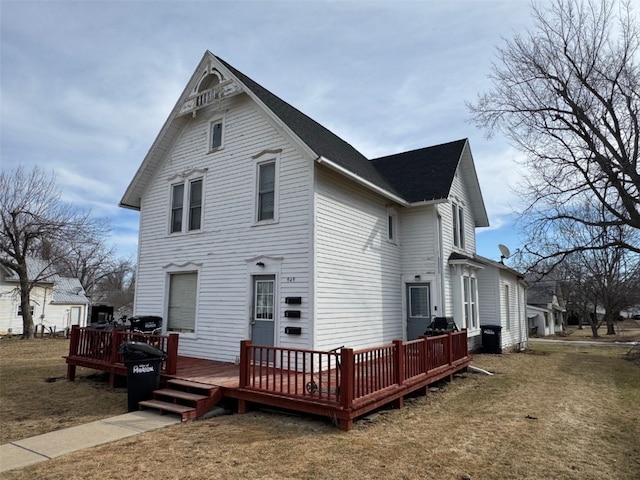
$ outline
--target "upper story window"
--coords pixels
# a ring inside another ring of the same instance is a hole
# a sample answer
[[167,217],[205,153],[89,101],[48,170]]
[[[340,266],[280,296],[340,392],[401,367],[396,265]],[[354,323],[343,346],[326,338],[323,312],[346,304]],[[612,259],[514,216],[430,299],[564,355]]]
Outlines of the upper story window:
[[275,161],[258,164],[258,185],[257,208],[257,221],[271,220],[275,219]]
[[465,247],[464,217],[464,211],[463,207],[455,203],[452,203],[453,236],[453,240],[454,246],[464,249]]
[[208,142],[208,151],[211,152],[221,149],[223,146],[223,123],[224,125],[223,119],[218,119],[214,120],[209,123]]
[[171,209],[170,232],[173,233],[200,230],[202,219],[203,182],[202,178],[199,178],[172,185],[171,194]]
[[398,237],[398,223],[397,212],[392,208],[387,208],[387,240],[391,243],[397,243]]
[[254,220],[256,224],[268,224],[277,222],[279,213],[279,180],[278,176],[279,168],[279,157],[281,150],[265,150],[252,157],[255,162],[255,207]]

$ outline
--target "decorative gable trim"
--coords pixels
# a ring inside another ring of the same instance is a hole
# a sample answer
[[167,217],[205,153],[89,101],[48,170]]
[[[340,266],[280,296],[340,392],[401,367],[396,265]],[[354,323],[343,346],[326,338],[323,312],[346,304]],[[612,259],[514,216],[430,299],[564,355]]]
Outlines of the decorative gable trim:
[[265,155],[278,155],[284,150],[280,149],[265,149],[259,153],[252,156],[252,160],[255,160]]
[[204,175],[208,170],[208,168],[192,168],[194,169],[187,170],[174,174],[167,178],[167,182],[171,182],[178,178],[183,179],[189,178],[193,175]]
[[180,264],[172,262],[161,267],[163,270],[176,269],[181,269],[179,270],[185,269],[188,267],[192,266],[197,269],[202,267],[203,263],[199,262],[192,262],[191,261]]

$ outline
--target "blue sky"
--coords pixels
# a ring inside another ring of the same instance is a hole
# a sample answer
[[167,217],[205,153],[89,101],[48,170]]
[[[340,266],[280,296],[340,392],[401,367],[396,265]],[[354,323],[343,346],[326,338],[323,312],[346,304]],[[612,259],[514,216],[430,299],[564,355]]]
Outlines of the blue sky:
[[491,227],[478,231],[478,254],[499,260],[498,243],[506,244],[513,252],[518,246],[511,213],[519,200],[512,190],[520,176],[517,160],[522,156],[499,136],[489,139],[470,122],[466,103],[491,86],[487,78],[497,45],[527,28],[531,21],[527,0],[327,1],[14,1],[0,0],[0,94],[0,162],[3,170],[36,164],[55,172],[65,200],[110,219],[114,228],[111,240],[121,255],[135,258],[139,213],[117,207],[120,199],[204,52],[210,50],[347,141],[371,158],[469,137]]

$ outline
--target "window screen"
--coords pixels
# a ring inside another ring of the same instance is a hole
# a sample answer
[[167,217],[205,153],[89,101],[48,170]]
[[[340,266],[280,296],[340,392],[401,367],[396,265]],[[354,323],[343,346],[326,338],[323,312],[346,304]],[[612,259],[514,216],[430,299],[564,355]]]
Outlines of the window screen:
[[180,332],[195,332],[195,320],[197,289],[197,272],[189,272],[187,273],[180,273],[170,274],[169,297],[167,331]]

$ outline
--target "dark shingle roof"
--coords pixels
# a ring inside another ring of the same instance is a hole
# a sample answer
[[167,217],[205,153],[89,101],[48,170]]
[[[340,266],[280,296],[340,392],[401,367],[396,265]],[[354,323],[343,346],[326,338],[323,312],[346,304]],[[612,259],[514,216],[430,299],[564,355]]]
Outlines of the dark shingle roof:
[[448,198],[453,179],[467,139],[462,139],[456,141],[411,151],[383,157],[372,160],[376,168],[402,197],[411,203],[424,201],[439,200]]
[[375,165],[351,145],[321,125],[251,79],[219,57],[217,57],[232,73],[276,115],[307,145],[317,154],[333,162],[368,181],[396,195],[402,196],[387,179],[385,175],[378,171]]

